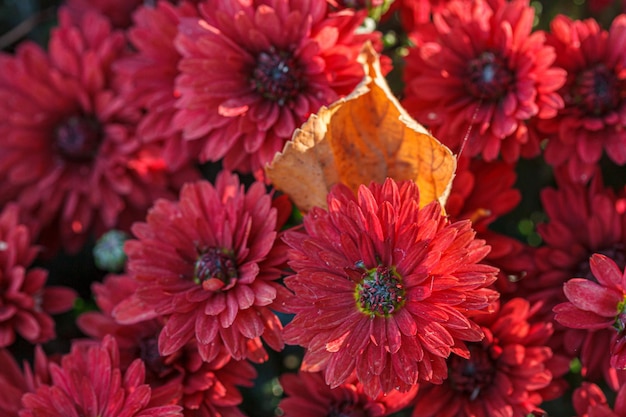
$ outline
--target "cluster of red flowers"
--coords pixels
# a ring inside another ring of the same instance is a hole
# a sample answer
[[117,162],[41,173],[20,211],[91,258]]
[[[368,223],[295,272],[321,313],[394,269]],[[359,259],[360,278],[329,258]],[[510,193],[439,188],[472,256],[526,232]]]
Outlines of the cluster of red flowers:
[[[585,17],[553,16],[544,29],[538,29],[539,11],[526,0],[180,0],[176,1],[70,0],[61,3],[46,46],[27,39],[0,53],[0,417],[222,417],[265,416],[244,401],[253,389],[274,400],[270,414],[289,416],[525,417],[529,415],[626,416],[626,182],[619,173],[626,164],[626,2],[589,1]],[[422,204],[417,184],[393,178],[361,185],[356,193],[342,183],[334,184],[326,197],[327,206],[300,213],[266,176],[264,169],[310,115],[350,94],[366,76],[360,53],[366,43],[384,55],[383,70],[401,86],[396,93],[406,111],[456,154],[457,169],[446,200]],[[541,183],[538,197],[544,219],[533,227],[535,242],[497,225],[527,199],[516,184]],[[87,294],[48,265],[87,257],[103,273],[79,278],[91,289]],[[542,168],[518,178],[521,166],[529,160]],[[605,28],[594,16],[614,12]],[[70,338],[59,329],[75,327]],[[278,361],[271,372],[262,366]]]

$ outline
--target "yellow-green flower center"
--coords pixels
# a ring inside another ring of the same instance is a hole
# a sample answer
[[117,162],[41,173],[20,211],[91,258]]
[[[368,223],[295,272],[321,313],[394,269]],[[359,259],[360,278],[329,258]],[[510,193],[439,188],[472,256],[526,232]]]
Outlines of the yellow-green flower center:
[[371,317],[388,317],[404,305],[405,301],[405,290],[401,281],[401,277],[394,269],[383,265],[378,265],[377,267],[365,270],[362,275],[362,279],[356,286],[354,294],[358,310]]

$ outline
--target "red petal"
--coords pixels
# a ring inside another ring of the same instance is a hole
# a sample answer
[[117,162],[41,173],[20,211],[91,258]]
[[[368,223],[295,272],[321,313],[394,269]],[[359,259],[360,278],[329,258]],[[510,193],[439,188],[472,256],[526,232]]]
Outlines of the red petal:
[[613,323],[613,319],[607,319],[592,312],[584,311],[578,309],[571,303],[563,303],[554,307],[553,311],[555,312],[555,320],[563,325],[571,328],[596,330],[610,327]]
[[623,296],[613,289],[604,287],[586,279],[574,278],[565,283],[563,288],[565,294],[570,302],[579,309],[586,311],[593,312],[601,316],[614,318],[618,312],[618,304],[622,301]]

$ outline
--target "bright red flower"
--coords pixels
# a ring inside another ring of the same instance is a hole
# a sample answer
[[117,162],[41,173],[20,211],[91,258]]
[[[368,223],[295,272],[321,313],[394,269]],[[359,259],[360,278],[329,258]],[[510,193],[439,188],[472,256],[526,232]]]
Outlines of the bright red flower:
[[177,403],[183,406],[183,415],[188,417],[243,416],[238,406],[243,400],[237,386],[252,386],[252,381],[256,376],[256,372],[249,362],[232,360],[229,354],[223,349],[211,362],[202,361],[196,343],[190,342],[181,349],[171,355],[161,356],[158,350],[158,337],[163,327],[162,320],[157,318],[126,325],[116,322],[112,315],[115,306],[134,293],[139,286],[139,282],[126,275],[108,275],[102,284],[94,283],[92,287],[100,312],[87,312],[78,317],[77,324],[83,332],[98,340],[104,339],[108,335],[113,335],[118,343],[120,351],[120,368],[124,371],[137,357],[144,362],[146,370],[146,382],[153,387],[167,387],[169,391],[176,393]]
[[27,227],[18,222],[19,210],[14,204],[8,204],[0,214],[0,347],[5,347],[14,343],[17,334],[32,343],[40,343],[49,341],[55,337],[55,324],[50,314],[62,313],[71,309],[77,292],[69,288],[52,286],[46,286],[48,275],[47,271],[41,268],[29,268],[39,252],[38,248],[32,245],[29,231]]
[[170,405],[171,398],[160,396],[157,390],[144,383],[145,372],[143,362],[137,358],[124,373],[119,369],[119,352],[114,338],[106,337],[102,344],[88,347],[77,345],[73,346],[71,352],[63,357],[60,365],[51,363],[49,367],[52,383],[39,386],[35,393],[26,393],[22,398],[23,409],[19,413],[20,417],[60,416],[105,417],[169,417],[182,416],[181,407],[176,405]]
[[626,385],[622,385],[619,390],[612,409],[609,405],[605,395],[601,388],[594,384],[587,382],[583,382],[581,386],[574,391],[573,398],[573,404],[578,417],[626,417]]
[[[588,260],[593,253],[601,253],[613,259],[623,268],[626,264],[625,239],[623,228],[625,218],[623,208],[624,200],[618,198],[610,188],[604,187],[600,174],[596,174],[588,185],[573,183],[563,171],[559,170],[556,177],[558,188],[544,188],[541,193],[541,201],[549,222],[538,225],[538,232],[545,243],[535,251],[535,260],[537,267],[537,275],[519,281],[520,289],[531,302],[543,303],[540,313],[546,321],[554,321],[554,316],[552,310],[556,305],[567,301],[562,285],[574,277],[586,277],[593,280]],[[610,343],[611,333],[606,330],[598,331],[592,334],[586,331],[568,329],[557,323],[555,325],[555,335],[549,340],[554,353],[572,358],[577,356],[581,359],[583,376],[590,380],[597,380],[603,377],[611,387],[617,388],[618,384],[616,372],[610,366],[605,346]]]
[[113,80],[112,63],[125,53],[125,40],[122,32],[112,31],[109,22],[96,14],[87,14],[76,27],[65,9],[59,13],[60,22],[51,35],[48,54],[34,43],[26,42],[20,45],[15,55],[0,54],[0,140],[0,204],[10,200],[17,201],[35,233],[42,231],[41,240],[52,246],[62,245],[69,251],[78,251],[90,233],[100,234],[113,227],[128,228],[131,222],[144,216],[147,209],[157,197],[174,198],[173,192],[184,181],[197,178],[198,174],[189,170],[173,175],[166,170],[160,145],[141,143],[134,133],[141,112],[117,94]]
[[333,388],[343,384],[354,370],[367,395],[372,397],[398,389],[404,392],[419,381],[442,382],[447,376],[446,358],[453,354],[466,357],[470,354],[464,342],[482,340],[482,332],[470,317],[488,307],[497,297],[497,293],[485,288],[495,280],[496,269],[479,263],[489,251],[483,240],[476,240],[469,221],[449,223],[437,201],[419,209],[419,192],[415,183],[408,181],[398,183],[388,178],[383,185],[360,186],[357,197],[344,185],[336,185],[328,195],[328,212],[316,207],[304,217],[304,231],[287,231],[284,239],[290,247],[289,264],[296,273],[285,278],[285,283],[296,295],[290,305],[294,318],[285,328],[285,341],[307,348],[301,369],[309,371],[325,370],[326,382]]
[[623,345],[626,338],[626,277],[612,259],[600,254],[593,254],[590,260],[591,272],[596,281],[585,278],[572,278],[564,284],[563,290],[569,302],[562,303],[554,307],[555,320],[565,326],[572,328],[593,330],[608,329],[615,330],[615,334],[610,347],[611,352],[610,365],[617,369],[626,369],[626,354],[623,350]]
[[[556,91],[565,82],[565,72],[552,66],[555,56],[553,49],[544,44],[545,36],[541,31],[532,32],[534,13],[527,0],[501,1],[470,1],[457,0],[449,2],[441,12],[435,13],[433,19],[437,35],[433,41],[420,42],[407,56],[404,77],[406,84],[404,105],[411,115],[430,128],[435,136],[455,151],[459,151],[467,135],[466,153],[470,156],[481,155],[487,161],[495,160],[500,154],[506,162],[514,162],[521,156],[533,156],[539,153],[538,143],[528,134],[527,122],[532,118],[551,118],[564,103]],[[415,36],[420,37],[420,27]]]
[[442,385],[421,384],[415,403],[412,417],[453,417],[498,416],[504,417],[525,416],[530,413],[540,411],[539,407],[543,400],[540,390],[548,386],[553,379],[546,363],[552,355],[551,349],[545,345],[552,333],[552,324],[534,318],[538,305],[532,306],[523,298],[516,298],[509,301],[496,311],[491,314],[476,318],[486,336],[482,341],[468,345],[471,356],[467,358],[452,356],[448,359],[449,377]]
[[188,163],[197,156],[199,149],[192,149],[191,145],[198,144],[183,139],[181,130],[174,127],[172,120],[177,110],[175,104],[178,94],[174,89],[174,82],[179,73],[177,66],[181,57],[174,45],[174,39],[178,33],[178,28],[181,18],[198,16],[197,7],[188,2],[183,2],[177,7],[165,1],[159,1],[155,7],[147,6],[139,7],[133,15],[134,24],[128,29],[128,37],[136,52],[116,63],[115,69],[120,77],[120,82],[124,90],[125,97],[143,109],[144,112],[137,126],[137,134],[144,142],[164,142],[164,158],[170,168],[176,169]]
[[551,23],[551,33],[548,39],[549,44],[554,46],[557,56],[555,63],[567,71],[567,82],[559,92],[566,104],[554,118],[538,122],[539,129],[550,136],[545,153],[545,161],[554,166],[567,165],[571,177],[582,182],[587,181],[604,151],[609,158],[619,166],[626,163],[626,52],[626,14],[616,17],[608,31],[602,29],[594,19],[576,20],[561,15],[554,18]]
[[264,360],[267,354],[261,344],[260,337],[274,350],[281,350],[283,346],[281,322],[269,308],[281,309],[282,298],[288,298],[288,291],[277,282],[286,261],[285,246],[277,239],[279,230],[290,214],[290,206],[285,198],[273,201],[262,182],[255,182],[245,191],[236,175],[224,172],[217,176],[215,186],[206,181],[185,184],[178,202],[159,200],[149,212],[146,223],[137,223],[131,228],[137,239],[125,242],[129,273],[141,283],[133,297],[117,306],[113,314],[121,323],[134,323],[159,316],[166,321],[158,342],[160,355],[171,355],[192,340],[197,341],[200,354],[205,361],[213,360],[223,347],[236,359]]
[[347,10],[328,16],[326,0],[257,0],[248,2],[225,0],[217,2],[206,1],[198,5],[202,19],[182,19],[176,45],[183,57],[179,67],[182,73],[177,80],[176,87],[181,96],[178,102],[179,112],[174,120],[183,131],[185,139],[202,142],[201,161],[216,161],[222,158],[225,169],[258,173],[269,162],[310,114],[350,92],[364,77],[362,64],[356,59],[365,40],[376,38],[372,35],[359,35],[354,33],[365,16],[365,11],[357,13]]
[[364,391],[363,385],[357,381],[354,375],[345,382],[337,387],[332,389],[327,385],[321,372],[299,372],[298,374],[288,373],[281,375],[280,380],[286,395],[278,405],[285,417],[313,417],[346,416],[379,417],[387,416],[406,407],[414,397],[418,387],[416,384],[410,391],[404,393],[397,391],[393,391],[387,395],[380,395],[375,398],[370,398]]

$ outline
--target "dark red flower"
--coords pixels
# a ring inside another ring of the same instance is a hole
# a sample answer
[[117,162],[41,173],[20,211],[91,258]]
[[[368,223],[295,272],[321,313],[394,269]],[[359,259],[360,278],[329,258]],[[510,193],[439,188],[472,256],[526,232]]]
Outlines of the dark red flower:
[[601,254],[593,254],[590,260],[591,273],[595,280],[590,280],[586,278],[573,278],[565,283],[563,289],[568,302],[559,304],[554,307],[555,320],[565,326],[572,328],[594,330],[609,329],[615,331],[610,348],[611,354],[610,363],[613,368],[622,370],[626,369],[626,354],[623,350],[624,340],[626,340],[626,276],[613,260]]
[[626,164],[626,68],[626,15],[617,16],[608,31],[602,29],[594,19],[576,20],[561,15],[554,18],[551,23],[551,32],[547,42],[555,48],[557,56],[555,63],[567,71],[567,81],[559,93],[566,104],[554,117],[538,122],[539,129],[550,137],[545,153],[545,161],[555,166],[566,165],[572,178],[583,182],[587,181],[604,151],[609,158],[618,165]]
[[602,389],[595,384],[587,382],[583,382],[581,386],[574,391],[573,398],[573,403],[577,417],[626,417],[626,384],[620,387],[615,400],[613,409],[608,405],[608,401]]
[[[466,153],[470,156],[481,155],[487,161],[495,160],[500,154],[506,162],[515,162],[520,156],[533,156],[539,153],[539,146],[528,134],[527,122],[532,118],[551,118],[564,103],[556,91],[565,82],[565,72],[552,66],[555,56],[553,49],[544,44],[545,36],[541,31],[532,32],[534,10],[526,0],[503,1],[449,1],[441,12],[435,13],[433,19],[437,35],[434,40],[421,42],[407,55],[404,77],[406,84],[404,105],[411,115],[431,129],[436,137],[455,151],[459,151],[467,137]],[[420,38],[420,27],[414,35]]]
[[495,280],[496,269],[479,263],[489,251],[483,240],[476,240],[469,221],[449,223],[437,201],[419,209],[419,192],[415,183],[408,181],[398,183],[388,178],[383,185],[372,183],[369,188],[361,185],[357,197],[344,185],[336,185],[328,195],[328,211],[316,207],[304,217],[304,231],[287,231],[284,239],[290,247],[289,264],[296,274],[285,278],[285,284],[296,294],[289,308],[296,315],[285,329],[285,340],[307,348],[301,369],[309,371],[325,370],[326,382],[333,388],[343,384],[354,370],[367,395],[372,397],[395,390],[406,391],[420,380],[441,383],[447,376],[446,359],[452,354],[469,356],[465,341],[480,341],[483,334],[470,317],[488,307],[498,294],[485,288]]
[[211,361],[224,346],[235,359],[265,360],[267,354],[261,344],[260,337],[274,350],[281,350],[283,346],[281,322],[269,308],[281,309],[280,304],[289,292],[277,282],[286,261],[284,246],[277,238],[278,232],[290,214],[290,206],[285,197],[273,202],[263,183],[255,182],[245,191],[236,175],[224,172],[217,177],[215,186],[206,181],[185,184],[178,202],[159,200],[149,212],[146,223],[136,223],[132,230],[137,239],[125,242],[129,272],[140,284],[134,296],[117,306],[113,314],[121,323],[133,323],[160,316],[166,322],[159,338],[159,350],[162,355],[171,355],[192,340],[196,340],[202,359]]
[[[532,302],[537,302],[543,305],[539,314],[547,321],[554,321],[553,309],[556,305],[567,301],[562,285],[574,277],[585,277],[593,280],[589,264],[589,257],[594,253],[601,253],[610,257],[621,267],[625,266],[626,257],[624,235],[624,200],[617,197],[611,189],[603,186],[600,173],[596,174],[588,185],[572,182],[563,170],[559,170],[556,177],[558,188],[544,188],[541,193],[541,201],[549,222],[538,225],[538,232],[544,244],[536,250],[535,257],[537,268],[537,275],[519,281],[520,291]],[[549,341],[554,353],[572,358],[577,356],[581,359],[583,376],[592,381],[604,377],[608,384],[616,388],[618,384],[616,372],[610,366],[605,346],[610,345],[611,333],[604,330],[591,334],[585,331],[568,329],[555,322],[555,334]]]
[[281,375],[280,380],[286,395],[278,405],[285,417],[321,417],[336,416],[381,417],[390,415],[406,407],[414,397],[418,387],[416,384],[410,391],[404,393],[397,391],[393,391],[387,395],[380,395],[375,398],[370,398],[364,391],[363,385],[357,381],[354,375],[345,382],[337,387],[332,389],[327,385],[321,372],[299,372],[298,374],[288,373]]
[[48,272],[41,268],[30,268],[39,251],[37,247],[32,245],[29,231],[27,227],[18,222],[19,212],[18,207],[13,204],[8,204],[0,214],[0,347],[5,347],[14,343],[17,334],[32,343],[40,343],[49,341],[55,337],[55,324],[50,314],[62,313],[71,309],[77,292],[69,288],[53,286],[46,286]]
[[181,56],[174,46],[174,39],[178,33],[178,28],[181,18],[198,16],[197,7],[186,0],[177,7],[168,2],[160,1],[155,7],[147,6],[139,7],[133,15],[133,24],[128,31],[128,37],[136,52],[118,61],[115,66],[125,97],[143,110],[142,116],[138,123],[136,134],[144,141],[150,143],[163,143],[165,161],[170,169],[177,169],[195,159],[199,151],[197,144],[183,139],[181,130],[173,125],[172,120],[177,110],[175,104],[178,94],[174,89],[174,82],[179,73],[178,66]]
[[23,409],[19,411],[19,417],[62,416],[107,417],[167,417],[182,416],[180,405],[170,405],[171,398],[159,395],[157,390],[144,383],[145,372],[143,362],[138,359],[132,363],[126,371],[122,372],[119,367],[119,352],[114,338],[106,337],[100,345],[87,346],[75,345],[70,353],[62,357],[60,366],[51,362],[49,369],[52,383],[39,386],[34,393],[26,393],[22,398]]
[[141,110],[127,102],[115,90],[111,65],[126,51],[123,32],[112,31],[109,22],[96,14],[86,14],[77,26],[72,24],[65,8],[59,14],[60,24],[52,32],[47,53],[33,43],[25,42],[20,45],[15,55],[0,54],[0,140],[0,205],[12,199],[18,202],[34,233],[41,231],[41,240],[52,246],[62,245],[70,251],[77,251],[90,233],[100,234],[113,227],[128,228],[131,222],[144,216],[147,209],[157,197],[174,198],[173,192],[184,181],[197,178],[198,174],[190,170],[173,174],[167,171],[160,146],[153,144],[142,144],[134,134]]
[[249,362],[232,360],[224,348],[211,362],[204,362],[199,354],[196,342],[191,342],[175,353],[165,356],[160,356],[158,348],[158,337],[163,327],[163,322],[159,318],[147,320],[132,324],[123,324],[116,322],[112,315],[115,306],[134,293],[139,286],[139,282],[126,275],[108,275],[102,284],[94,283],[92,287],[100,311],[87,312],[78,317],[77,323],[81,330],[97,340],[102,340],[108,335],[113,335],[118,343],[120,351],[120,367],[124,372],[137,357],[144,362],[146,370],[146,382],[153,387],[167,387],[169,392],[174,392],[178,404],[183,405],[183,415],[188,417],[243,416],[238,406],[243,400],[237,386],[250,386],[257,373]]
[[74,20],[79,21],[86,14],[95,12],[105,15],[117,27],[125,28],[131,24],[131,15],[143,2],[143,0],[67,0],[65,3]]
[[183,57],[179,67],[182,73],[177,80],[176,87],[181,96],[178,102],[180,110],[175,119],[187,140],[202,142],[201,161],[216,161],[223,158],[225,169],[259,173],[310,114],[350,92],[364,77],[362,64],[356,60],[365,39],[374,39],[375,35],[361,35],[354,33],[365,16],[365,11],[357,13],[347,10],[328,16],[326,0],[257,0],[249,2],[226,0],[217,2],[206,1],[199,5],[201,19],[182,19],[176,46]]
[[508,417],[523,416],[539,411],[539,407],[543,401],[540,391],[551,383],[552,377],[546,362],[552,355],[551,349],[545,345],[552,333],[552,325],[543,321],[537,321],[534,316],[538,309],[520,297],[509,301],[496,311],[491,314],[477,318],[486,336],[481,342],[468,344],[470,355],[468,359],[452,355],[448,360],[448,379],[441,385],[421,384],[416,399],[412,417],[459,417],[492,416]]

